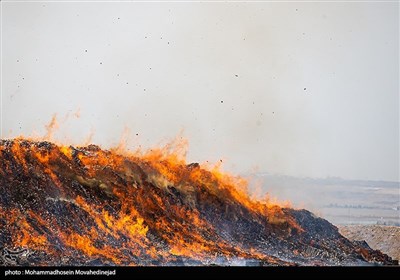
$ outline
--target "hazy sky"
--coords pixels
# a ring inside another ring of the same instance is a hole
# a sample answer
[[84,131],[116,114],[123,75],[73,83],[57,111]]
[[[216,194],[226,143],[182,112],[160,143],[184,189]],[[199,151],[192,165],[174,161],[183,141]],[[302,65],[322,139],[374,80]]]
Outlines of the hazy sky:
[[8,138],[20,135],[45,134],[44,126],[56,112],[60,123],[57,139],[81,144],[93,130],[93,142],[108,147],[118,142],[126,126],[131,132],[131,148],[140,145],[150,147],[175,136],[183,129],[183,135],[189,139],[189,161],[224,160],[224,169],[239,172],[255,171],[314,177],[337,176],[356,179],[399,180],[399,3],[112,3],[23,3],[2,1],[2,138]]

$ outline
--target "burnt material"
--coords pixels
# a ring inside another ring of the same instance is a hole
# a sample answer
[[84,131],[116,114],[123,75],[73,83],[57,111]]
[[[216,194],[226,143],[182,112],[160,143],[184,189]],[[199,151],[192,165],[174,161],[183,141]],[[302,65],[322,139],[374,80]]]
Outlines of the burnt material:
[[350,241],[341,235],[335,226],[305,210],[295,210],[250,200],[243,192],[239,191],[243,179],[204,169],[197,163],[187,164],[176,156],[158,151],[142,155],[120,155],[113,151],[103,150],[94,144],[87,147],[63,147],[47,142],[37,142],[20,139],[0,141],[0,265],[252,265],[354,265],[377,264],[389,265],[397,263],[389,257],[363,243]]

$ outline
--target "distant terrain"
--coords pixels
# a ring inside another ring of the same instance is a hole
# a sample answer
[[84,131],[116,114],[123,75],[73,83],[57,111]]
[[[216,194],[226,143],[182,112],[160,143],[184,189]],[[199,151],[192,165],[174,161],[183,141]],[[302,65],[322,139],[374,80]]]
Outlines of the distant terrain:
[[349,225],[345,226],[339,226],[339,232],[343,235],[349,239],[353,241],[365,240],[369,245],[372,249],[377,249],[387,254],[394,259],[400,260],[400,227],[391,226],[373,225]]
[[[300,178],[288,176],[260,173],[253,177],[259,186],[260,180],[262,184],[262,195],[267,193],[272,197],[288,200],[296,208],[307,208],[323,218],[338,226],[340,233],[350,240],[360,241],[365,240],[371,248],[380,250],[395,259],[400,260],[400,182],[348,180],[334,177],[320,179],[310,178]],[[257,190],[254,186],[253,192]]]
[[[305,208],[326,219],[332,223],[338,225],[360,224],[365,225],[385,225],[400,226],[400,182],[375,181],[355,180],[347,180],[335,177],[321,178],[302,178],[280,175],[274,175],[263,173],[259,173],[252,176],[255,181],[261,181],[263,193],[269,193],[271,197],[275,197],[279,199],[289,200],[294,208]],[[260,182],[253,184],[258,186]]]

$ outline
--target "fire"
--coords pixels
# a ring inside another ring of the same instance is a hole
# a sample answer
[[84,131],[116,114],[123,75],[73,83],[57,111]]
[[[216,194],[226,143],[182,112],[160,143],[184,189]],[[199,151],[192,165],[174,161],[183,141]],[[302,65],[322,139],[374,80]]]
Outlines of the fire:
[[53,136],[55,131],[59,128],[59,124],[57,120],[57,114],[54,114],[51,119],[50,123],[45,126],[46,130],[45,140],[46,139],[47,139],[51,140]]
[[[84,264],[149,265],[180,264],[185,261],[190,261],[194,264],[213,264],[233,262],[238,259],[251,259],[270,264],[289,264],[277,258],[271,244],[287,244],[287,253],[297,257],[302,257],[313,251],[308,249],[312,245],[303,226],[287,208],[268,197],[260,200],[252,198],[247,193],[248,181],[244,178],[223,172],[220,165],[186,163],[187,140],[178,137],[172,143],[145,151],[137,150],[129,153],[121,144],[116,149],[104,150],[95,145],[80,147],[58,145],[45,141],[40,142],[21,138],[0,141],[0,187],[4,194],[0,199],[0,234],[7,236],[8,244],[15,248],[26,248],[64,265]],[[307,249],[306,253],[294,249],[289,240],[295,236],[303,247]],[[45,259],[35,264],[48,264]],[[57,123],[54,118],[49,129]]]
[[[12,228],[15,235],[13,245],[47,252],[49,254],[60,254],[59,249],[49,246],[54,242],[63,248],[62,254],[70,255],[74,251],[90,258],[98,258],[117,264],[132,265],[139,264],[138,257],[148,256],[162,263],[182,257],[198,260],[215,260],[220,254],[226,258],[252,256],[258,259],[268,258],[261,253],[253,254],[255,249],[229,245],[229,240],[220,236],[207,218],[197,210],[200,206],[202,193],[211,195],[210,199],[214,197],[236,203],[260,219],[283,222],[302,230],[294,221],[286,218],[279,206],[252,200],[246,193],[247,180],[222,172],[218,165],[208,168],[203,168],[198,164],[188,165],[185,159],[188,141],[179,139],[162,147],[143,152],[139,150],[130,153],[121,149],[103,150],[96,146],[78,147],[53,144],[49,142],[35,142],[19,138],[2,142],[0,153],[3,164],[1,173],[9,173],[16,167],[21,166],[23,175],[43,179],[40,189],[48,195],[39,207],[44,216],[33,211],[23,212],[17,208],[1,209],[1,213],[15,218],[7,220],[7,227]],[[46,208],[62,207],[66,215],[74,217],[73,223],[63,224],[60,216],[55,215]],[[49,137],[56,122],[54,117],[48,128]],[[182,201],[171,204],[173,200],[165,200],[166,195]],[[103,201],[93,198],[93,193],[103,196]],[[66,183],[77,187],[73,190],[66,188]],[[34,187],[27,184],[27,188]]]

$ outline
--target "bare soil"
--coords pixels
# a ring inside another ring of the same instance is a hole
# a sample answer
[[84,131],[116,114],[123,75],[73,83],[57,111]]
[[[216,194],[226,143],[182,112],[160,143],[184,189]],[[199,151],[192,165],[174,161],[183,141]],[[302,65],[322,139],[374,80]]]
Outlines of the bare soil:
[[365,240],[371,248],[379,250],[393,258],[393,259],[400,260],[400,227],[393,226],[375,225],[348,225],[344,226],[338,226],[340,233],[347,238],[351,240]]

